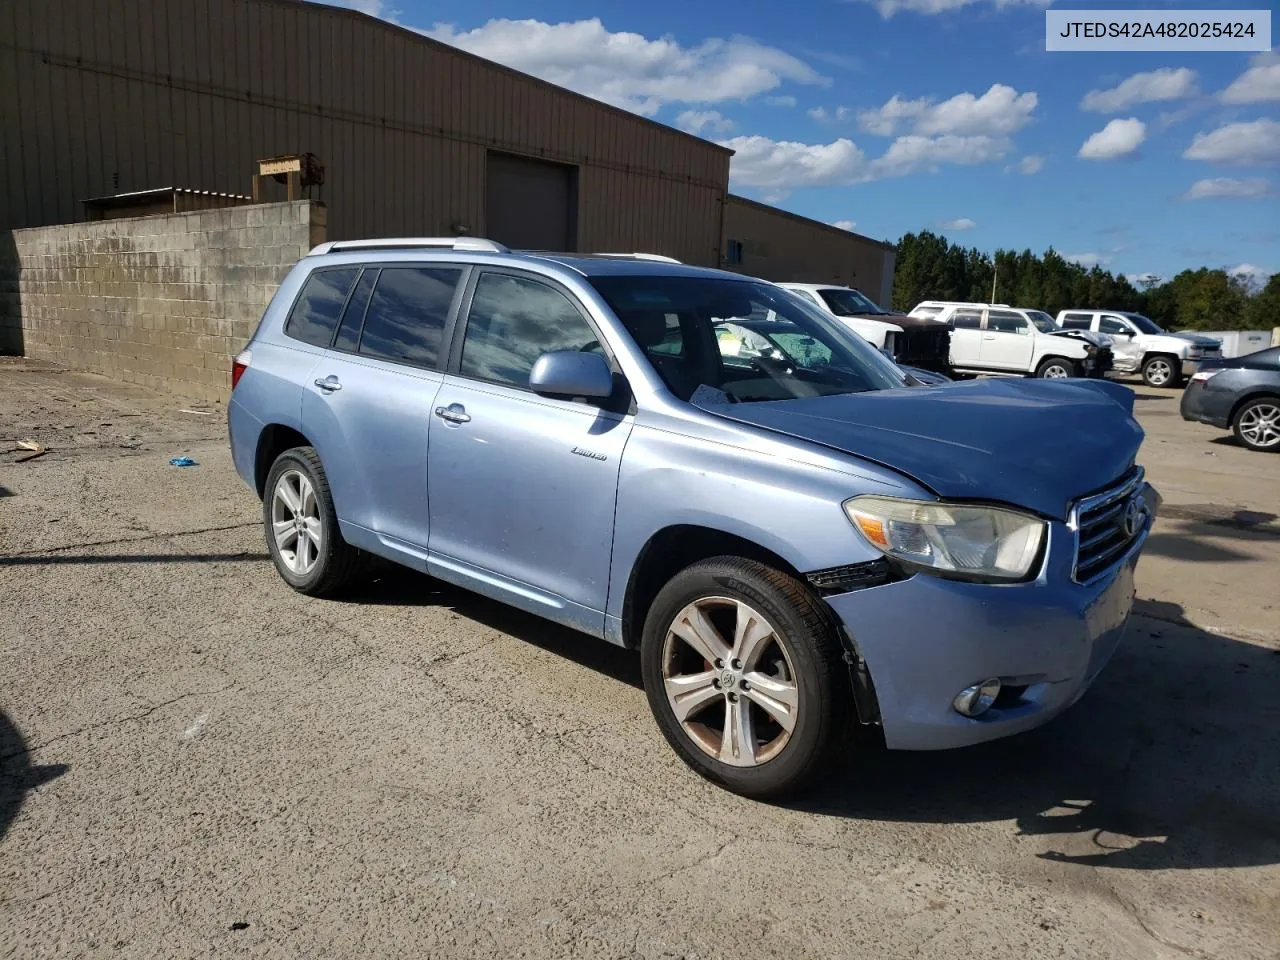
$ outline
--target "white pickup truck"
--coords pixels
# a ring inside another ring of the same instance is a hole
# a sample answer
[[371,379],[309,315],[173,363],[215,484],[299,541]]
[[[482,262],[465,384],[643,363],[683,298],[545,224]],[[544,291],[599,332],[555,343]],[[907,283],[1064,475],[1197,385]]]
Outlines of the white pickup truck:
[[950,365],[957,373],[1053,378],[1104,376],[1111,364],[1110,341],[1106,336],[1085,332],[1067,332],[1060,329],[1049,315],[1041,311],[995,304],[925,301],[913,308],[910,315],[948,324],[951,328]]
[[1221,353],[1221,340],[1188,333],[1169,333],[1147,317],[1133,312],[1077,309],[1061,311],[1057,317],[1057,325],[1064,330],[1091,331],[1106,334],[1113,339],[1114,369],[1119,372],[1141,372],[1145,383],[1153,387],[1177,387],[1197,370],[1204,359],[1220,357]]

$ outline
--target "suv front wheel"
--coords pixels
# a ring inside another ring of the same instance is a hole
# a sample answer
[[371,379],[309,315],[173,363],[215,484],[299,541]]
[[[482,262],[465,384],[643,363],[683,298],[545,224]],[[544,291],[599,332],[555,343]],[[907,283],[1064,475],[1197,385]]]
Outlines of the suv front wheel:
[[852,700],[834,622],[820,600],[792,576],[757,562],[735,557],[718,557],[696,563],[677,574],[659,593],[647,615],[641,645],[642,670],[647,698],[660,728],[675,752],[700,775],[737,793],[756,798],[775,798],[798,790],[825,767],[843,743]]
[[313,447],[294,447],[279,455],[269,471],[264,490],[263,519],[269,553],[281,577],[298,592],[312,596],[332,595],[349,586],[363,571],[367,555],[346,543],[341,536],[324,469]]

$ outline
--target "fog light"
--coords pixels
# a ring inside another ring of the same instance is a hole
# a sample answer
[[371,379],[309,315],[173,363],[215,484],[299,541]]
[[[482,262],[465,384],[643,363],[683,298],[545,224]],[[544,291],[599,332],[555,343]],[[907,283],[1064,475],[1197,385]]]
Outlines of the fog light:
[[991,678],[981,683],[966,688],[959,693],[953,701],[953,708],[962,715],[970,718],[977,717],[983,714],[993,705],[1001,690],[1001,681],[997,678]]

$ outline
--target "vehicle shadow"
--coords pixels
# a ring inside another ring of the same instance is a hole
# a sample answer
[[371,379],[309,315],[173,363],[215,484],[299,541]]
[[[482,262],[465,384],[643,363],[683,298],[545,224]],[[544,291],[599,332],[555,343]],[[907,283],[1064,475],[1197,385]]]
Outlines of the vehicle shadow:
[[916,823],[1015,822],[1020,837],[1031,838],[1039,858],[1100,867],[1149,870],[1260,866],[1280,862],[1280,651],[1210,634],[1187,622],[1177,604],[1162,604],[1161,621],[1136,616],[1121,650],[1085,697],[1065,714],[1037,731],[1006,740],[945,753],[883,753],[850,759],[818,793],[795,807],[817,813],[842,817]]
[[[1274,513],[1244,510],[1210,504],[1197,505],[1167,505],[1162,509],[1156,531],[1149,539],[1145,549],[1146,553],[1189,562],[1214,563],[1255,560],[1256,556],[1244,551],[1249,545],[1280,541],[1280,526]],[[1223,539],[1238,543],[1241,550],[1225,545]]]
[[26,793],[66,772],[68,767],[62,764],[31,766],[27,743],[13,721],[0,710],[0,839],[4,838],[22,806]]
[[262,552],[240,552],[234,553],[200,554],[114,554],[92,555],[68,554],[37,554],[0,556],[0,566],[29,566],[143,564],[250,562],[270,561],[269,555]]
[[360,604],[438,606],[497,630],[638,689],[642,687],[639,658],[636,654],[598,639],[408,569],[389,564],[379,568],[374,581],[335,601]]

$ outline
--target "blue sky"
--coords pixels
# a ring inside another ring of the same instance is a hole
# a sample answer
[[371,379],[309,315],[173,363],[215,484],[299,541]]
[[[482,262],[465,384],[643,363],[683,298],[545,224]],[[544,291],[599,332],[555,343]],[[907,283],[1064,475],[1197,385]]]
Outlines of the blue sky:
[[1263,275],[1280,269],[1280,53],[1045,53],[1045,0],[814,0],[795,2],[657,0],[611,5],[581,1],[331,0],[420,30],[463,48],[734,148],[730,189],[808,216],[891,241],[908,231],[932,229],[966,245],[1057,251],[1120,273],[1169,277],[1185,267],[1225,267]]

